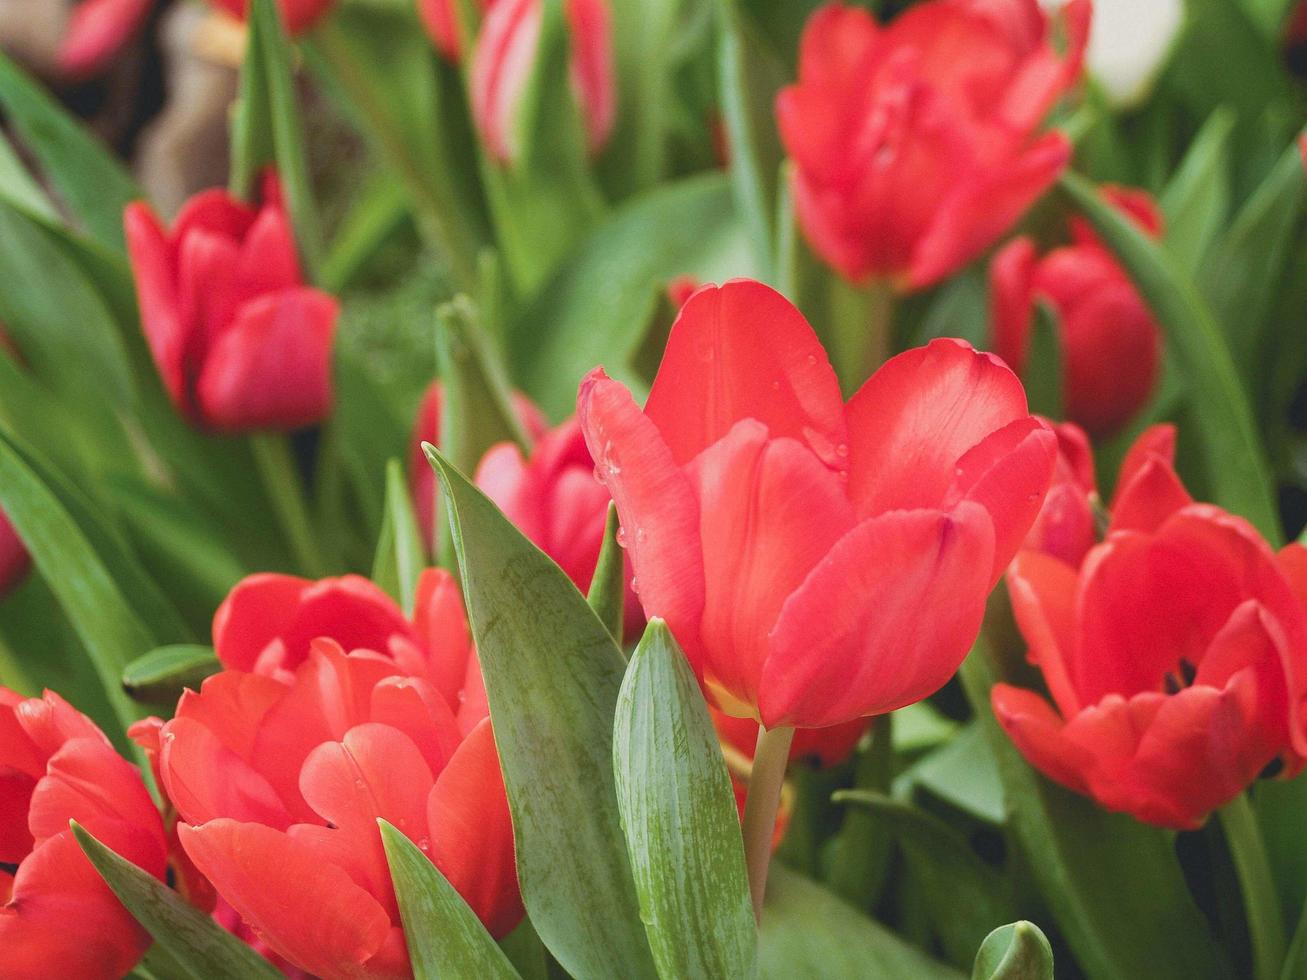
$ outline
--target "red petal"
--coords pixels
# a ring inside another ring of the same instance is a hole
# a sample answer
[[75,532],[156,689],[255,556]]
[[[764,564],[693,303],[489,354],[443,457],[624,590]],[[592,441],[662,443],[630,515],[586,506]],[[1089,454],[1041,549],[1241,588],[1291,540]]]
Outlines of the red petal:
[[197,393],[200,410],[207,424],[221,431],[240,431],[266,429],[291,430],[321,421],[332,407],[331,352],[339,303],[332,297],[311,288],[287,290],[249,302],[241,308],[230,328],[216,341],[201,370]]
[[189,719],[206,727],[229,749],[247,762],[254,761],[254,743],[258,728],[268,712],[285,694],[286,686],[277,680],[236,670],[225,670],[203,680],[199,693],[185,691],[179,701],[174,717]]
[[1001,683],[991,689],[991,703],[996,719],[1017,748],[1032,766],[1051,779],[1077,792],[1088,793],[1087,772],[1095,765],[1092,753],[1064,737],[1064,721],[1053,710],[1046,700],[1032,692]]
[[72,10],[67,29],[59,47],[57,59],[62,72],[75,77],[86,77],[97,73],[108,66],[121,49],[143,24],[152,6],[151,0],[84,0]]
[[951,513],[923,510],[890,513],[869,519],[843,537],[785,604],[772,636],[773,650],[763,669],[760,693],[761,721],[768,726],[823,727],[893,710],[926,697],[945,683],[964,658],[978,632],[983,615],[992,560],[993,534],[988,515],[981,506],[964,501]]
[[452,710],[458,707],[466,675],[468,659],[472,656],[472,640],[458,583],[448,571],[441,569],[427,569],[420,575],[414,609],[414,627],[427,652],[426,674]]
[[153,212],[143,203],[128,204],[124,212],[125,238],[136,286],[142,329],[164,386],[175,406],[189,412],[189,396],[183,368],[187,347],[192,338],[185,329],[181,317],[176,268],[171,248]]
[[1075,653],[1077,642],[1076,602],[1079,580],[1075,569],[1054,557],[1036,552],[1026,551],[1018,555],[1008,572],[1008,587],[1014,616],[1028,647],[1029,660],[1040,668],[1053,699],[1065,716],[1072,717],[1080,708],[1082,703],[1068,673],[1068,661]]
[[440,773],[461,742],[461,730],[450,705],[428,684],[420,678],[392,677],[379,682],[372,691],[371,714],[373,721],[394,728],[408,736],[418,748],[432,773]]
[[587,137],[587,150],[593,155],[602,149],[612,132],[617,117],[617,86],[614,72],[611,15],[607,0],[567,0],[564,6],[570,37],[571,55],[569,67],[570,82],[581,108]]
[[881,367],[850,400],[847,409],[851,451],[850,492],[860,519],[892,510],[940,506],[953,482],[958,459],[995,431],[1027,415],[1025,394],[1016,376],[996,357],[975,351],[963,341],[942,339],[898,355]]
[[[187,822],[198,824],[221,817],[258,822],[282,831],[292,823],[292,817],[282,800],[266,778],[223,744],[219,737],[205,725],[187,718],[176,718],[166,724],[161,735],[160,770],[169,799]],[[264,765],[275,764],[273,760],[262,760]],[[283,759],[282,764],[294,764]]]
[[268,645],[286,632],[297,618],[303,591],[311,584],[307,579],[272,573],[260,573],[248,576],[236,584],[215,614],[212,630],[216,655],[225,668],[241,671],[252,671]]
[[644,412],[658,427],[677,464],[682,465],[725,436],[738,421],[752,418],[767,426],[773,438],[787,436],[807,443],[827,467],[844,470],[848,463],[839,450],[847,444],[842,400],[836,376],[817,337],[799,311],[771,287],[748,280],[733,280],[719,287],[705,286],[693,295],[682,308],[674,324]]
[[771,439],[762,423],[748,419],[738,422],[723,439],[707,449],[686,469],[699,501],[706,593],[701,635],[704,652],[704,676],[710,690],[722,695],[722,708],[752,711],[758,702],[758,681],[770,648],[769,635],[786,600],[841,537],[853,528],[854,518],[840,475],[822,465],[805,445],[789,438]]
[[989,272],[990,298],[990,316],[994,350],[1016,373],[1024,373],[1029,344],[1032,315],[1032,282],[1037,256],[1035,244],[1031,238],[1021,237],[1013,241],[999,251],[992,260]]
[[1139,435],[1128,451],[1121,465],[1111,509],[1115,509],[1120,495],[1143,467],[1153,457],[1158,457],[1167,465],[1173,468],[1177,433],[1174,425],[1168,424],[1152,425]]
[[544,9],[541,0],[498,0],[487,13],[482,22],[470,68],[469,86],[473,117],[488,151],[496,161],[507,165],[517,158],[516,113],[536,57]]
[[1168,462],[1154,455],[1135,470],[1130,482],[1119,489],[1111,514],[1109,532],[1128,530],[1154,532],[1173,514],[1192,503],[1191,497]]

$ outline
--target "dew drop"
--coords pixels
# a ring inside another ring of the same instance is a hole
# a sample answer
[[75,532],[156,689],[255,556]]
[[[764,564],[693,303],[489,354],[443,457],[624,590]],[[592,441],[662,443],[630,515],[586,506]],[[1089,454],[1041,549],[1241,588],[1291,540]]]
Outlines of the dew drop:
[[648,535],[646,529],[637,526],[635,538],[637,544],[643,544],[647,539]]
[[627,548],[627,534],[624,526],[619,525],[616,535],[616,540],[618,545],[623,548]]
[[843,443],[838,443],[835,448],[835,455],[841,458],[847,458],[849,454],[849,447]]
[[630,583],[632,592],[638,595],[640,590],[638,579],[634,576],[633,576]]
[[809,366],[813,366],[817,364],[817,358],[815,354],[809,354],[806,359]]

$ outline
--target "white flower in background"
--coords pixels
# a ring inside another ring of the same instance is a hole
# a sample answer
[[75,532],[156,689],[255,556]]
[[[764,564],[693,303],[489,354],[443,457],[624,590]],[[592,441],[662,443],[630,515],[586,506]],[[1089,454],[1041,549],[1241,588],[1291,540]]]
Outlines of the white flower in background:
[[[1162,68],[1181,29],[1184,17],[1184,0],[1096,0],[1087,55],[1088,69],[1113,104],[1123,106],[1135,105],[1147,95],[1155,78]],[[1065,0],[1041,0],[1043,7],[1051,10],[1061,6]]]

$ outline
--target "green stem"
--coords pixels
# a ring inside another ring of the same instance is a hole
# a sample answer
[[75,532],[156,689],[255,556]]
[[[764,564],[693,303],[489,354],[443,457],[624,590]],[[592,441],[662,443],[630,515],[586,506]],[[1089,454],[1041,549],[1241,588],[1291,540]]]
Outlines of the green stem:
[[265,432],[252,434],[249,440],[252,452],[269,501],[272,505],[299,568],[310,577],[320,578],[328,574],[328,564],[324,557],[310,519],[303,486],[290,449],[289,437],[282,433]]
[[1219,811],[1219,814],[1242,892],[1253,950],[1255,980],[1278,980],[1286,952],[1286,940],[1283,916],[1262,835],[1255,816],[1246,794],[1241,794]]
[[772,840],[794,729],[785,727],[768,730],[760,727],[749,783],[743,820],[743,834],[750,891],[756,921],[761,915],[772,848]]
[[853,392],[887,359],[891,351],[894,307],[894,294],[887,284],[875,281],[865,286],[851,285],[835,274],[830,273],[830,356],[846,395]]

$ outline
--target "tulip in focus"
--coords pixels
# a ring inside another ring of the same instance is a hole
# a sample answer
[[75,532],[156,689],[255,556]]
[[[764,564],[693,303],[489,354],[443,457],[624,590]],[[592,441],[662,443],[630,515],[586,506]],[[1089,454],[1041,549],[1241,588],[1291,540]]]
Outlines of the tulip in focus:
[[[384,817],[423,849],[496,938],[507,934],[522,918],[508,806],[481,683],[457,587],[446,573],[432,569],[421,579],[415,623],[407,627],[394,603],[353,583],[350,596],[339,594],[343,581],[310,584],[297,594],[270,575],[243,582],[215,623],[215,647],[228,669],[207,679],[198,694],[188,691],[158,733],[160,781],[180,816],[177,833],[188,858],[277,957],[326,980],[408,976],[410,967],[399,914],[376,821]],[[251,621],[234,617],[257,611],[285,631],[271,642],[285,652],[275,676],[231,667],[261,641]]]
[[[886,279],[902,291],[930,286],[971,261],[1003,235],[1056,179],[1070,158],[1070,143],[1062,133],[1035,134],[1051,107],[1079,78],[1092,9],[1088,0],[1071,0],[1059,14],[1061,33],[1034,0],[927,0],[883,26],[865,9],[835,3],[822,8],[809,21],[801,42],[798,82],[780,92],[776,108],[782,143],[795,164],[793,188],[799,222],[815,252],[852,283]],[[1065,52],[1057,51],[1056,33],[1066,34]]]
[[713,703],[727,714],[759,720],[767,727],[823,728],[894,710],[930,695],[952,676],[978,632],[987,596],[1038,514],[1053,471],[1057,441],[1045,423],[1029,416],[1021,383],[1001,361],[955,340],[938,340],[890,359],[845,405],[824,350],[802,315],[782,296],[761,283],[739,280],[700,289],[681,310],[643,412],[626,389],[596,368],[581,385],[578,415],[599,474],[616,502],[645,612],[666,619]]
[[1200,826],[1211,811],[1231,801],[1279,759],[1290,774],[1301,769],[1307,743],[1299,712],[1307,684],[1307,549],[1293,543],[1276,554],[1246,521],[1210,505],[1194,503],[1173,470],[1174,430],[1161,426],[1142,435],[1124,462],[1106,536],[1076,565],[1053,553],[1024,549],[1013,563],[1007,577],[1013,609],[1032,661],[1042,672],[1054,704],[1034,692],[999,683],[991,693],[996,718],[1028,761],[1050,778],[1112,809],[1163,827],[1188,830]]
[[262,205],[254,208],[217,189],[196,194],[182,209],[171,230],[165,230],[145,203],[130,204],[125,213],[126,238],[140,305],[143,331],[167,392],[180,412],[195,425],[216,431],[291,430],[321,421],[332,405],[331,352],[339,304],[333,297],[304,285],[294,238],[277,179],[270,174],[264,181]]
[[82,852],[69,827],[73,819],[110,849],[162,880],[165,871],[166,851],[162,821],[137,770],[118,755],[96,725],[51,691],[30,700],[0,686],[0,951],[0,973],[8,980],[40,980],[57,977],[114,980],[130,972],[152,941],[116,898]]
[[[470,90],[473,117],[490,156],[501,164],[510,165],[520,157],[518,114],[537,59],[546,0],[494,0],[483,20],[472,59]],[[564,0],[563,7],[570,43],[570,85],[583,122],[588,153],[595,156],[607,142],[616,120],[617,101],[610,8],[607,0]]]
[[[1161,329],[1123,268],[1082,219],[1072,221],[1073,242],[1039,257],[1032,239],[1017,238],[997,254],[990,269],[992,320],[995,351],[1019,372],[1024,371],[1030,345],[1035,303],[1044,299],[1057,311],[1063,355],[1063,396],[1067,416],[1098,437],[1118,431],[1148,402],[1159,374],[1162,340]],[[1105,197],[1155,239],[1162,235],[1162,217],[1153,200],[1144,192],[1109,187]]]

